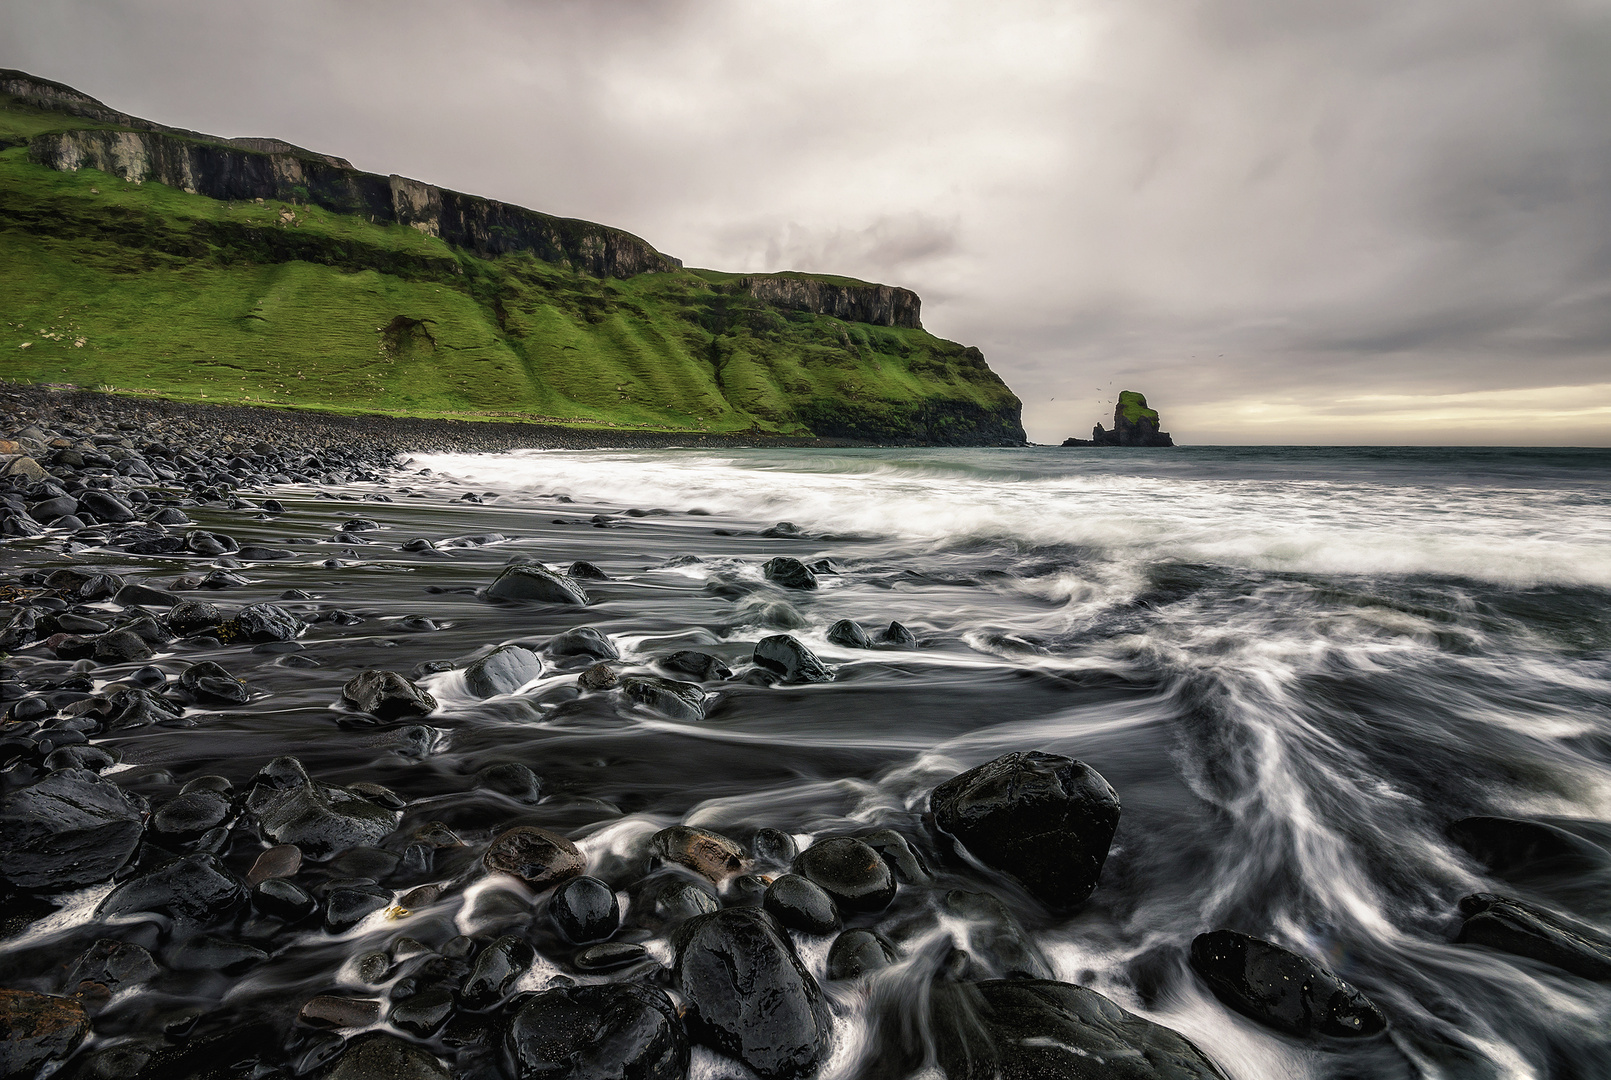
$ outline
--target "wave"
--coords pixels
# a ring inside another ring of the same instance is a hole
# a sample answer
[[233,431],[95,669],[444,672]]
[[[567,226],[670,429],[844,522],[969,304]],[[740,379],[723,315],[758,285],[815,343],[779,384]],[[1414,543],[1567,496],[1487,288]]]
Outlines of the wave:
[[994,540],[1028,547],[1065,547],[1095,558],[1218,565],[1256,571],[1335,575],[1427,575],[1470,579],[1515,587],[1546,585],[1611,587],[1611,500],[1540,469],[1531,482],[1511,465],[1505,487],[1362,475],[1357,464],[1326,479],[1271,467],[1256,475],[1221,476],[1222,469],[1191,469],[1176,459],[1150,475],[1138,469],[1081,468],[1065,451],[1018,451],[994,464],[986,451],[867,451],[856,454],[796,452],[593,452],[527,451],[490,455],[423,455],[416,463],[468,483],[516,491],[515,498],[561,493],[616,506],[696,507],[751,522],[786,520],[813,531],[880,537],[938,547]]

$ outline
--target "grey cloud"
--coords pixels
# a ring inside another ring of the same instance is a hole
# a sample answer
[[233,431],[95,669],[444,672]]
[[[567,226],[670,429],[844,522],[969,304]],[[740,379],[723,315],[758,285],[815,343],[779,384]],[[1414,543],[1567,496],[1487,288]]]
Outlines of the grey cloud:
[[[1024,398],[1031,437],[1045,441],[1090,428],[1089,388],[1115,381],[1149,392],[1183,440],[1239,438],[1220,418],[1264,399],[1326,404],[1370,394],[1454,393],[1611,383],[1611,8],[1589,0],[1233,0],[1042,3],[909,0],[770,5],[728,0],[458,0],[294,0],[258,9],[193,0],[0,0],[0,63],[69,82],[130,112],[222,134],[272,134],[388,171],[630,229],[691,264],[739,270],[807,269],[893,282],[920,291],[931,330],[978,346]],[[1396,408],[1358,415],[1349,404],[1343,441],[1398,441],[1406,436]],[[1274,426],[1257,436],[1282,442],[1303,433]],[[1606,424],[1573,435],[1611,443]]]

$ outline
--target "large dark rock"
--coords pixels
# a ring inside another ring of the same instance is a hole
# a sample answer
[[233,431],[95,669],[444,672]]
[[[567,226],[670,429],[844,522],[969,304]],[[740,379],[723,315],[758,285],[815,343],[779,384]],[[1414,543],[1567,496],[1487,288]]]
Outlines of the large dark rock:
[[897,960],[899,955],[894,945],[881,934],[871,929],[853,928],[840,934],[831,945],[827,961],[827,975],[830,980],[854,979],[889,966]]
[[765,638],[756,644],[753,658],[756,665],[781,678],[784,683],[819,683],[831,681],[834,676],[811,650],[791,635],[781,634]]
[[401,813],[380,806],[348,789],[322,784],[312,779],[297,759],[283,756],[267,765],[247,800],[247,808],[257,816],[261,833],[277,844],[294,844],[311,860],[326,860],[340,852],[357,846],[377,844],[395,828]]
[[[965,983],[937,982],[931,985],[925,1014],[904,1017],[892,1008],[879,1017],[880,1052],[865,1075],[882,1078],[906,1077],[922,1068],[931,1055],[949,1080],[1225,1080],[1225,1075],[1196,1046],[1179,1033],[1131,1013],[1096,992],[1069,984],[1043,980],[1017,979]],[[909,1008],[922,997],[914,996],[895,1005]]]
[[688,1002],[687,1022],[691,1037],[741,1061],[764,1080],[790,1080],[810,1074],[817,1068],[829,1033],[828,1019],[818,984],[797,957],[786,933],[768,913],[752,908],[730,908],[689,920],[676,933],[677,958],[673,975],[678,989]]
[[559,604],[584,605],[589,601],[585,590],[565,576],[554,573],[536,564],[518,564],[506,568],[488,589],[486,595],[490,598],[505,600],[534,601]]
[[512,1019],[505,1040],[507,1072],[518,1080],[685,1080],[689,1064],[689,1044],[674,1006],[661,991],[649,987],[627,983],[553,988],[529,997]]
[[484,862],[489,870],[511,874],[537,889],[544,889],[584,873],[586,869],[586,859],[572,842],[556,833],[534,826],[518,826],[507,830],[495,837],[484,856]]
[[836,837],[816,842],[794,860],[793,870],[825,891],[843,911],[879,911],[888,906],[896,894],[897,886],[892,870],[879,853],[862,841],[848,837]]
[[325,899],[324,928],[332,934],[341,934],[356,926],[370,915],[389,906],[392,899],[391,891],[374,884],[355,884],[330,890]]
[[1309,959],[1274,944],[1231,930],[1217,930],[1195,937],[1190,948],[1190,964],[1223,1003],[1255,1020],[1297,1036],[1364,1037],[1378,1034],[1386,1028],[1385,1018],[1371,1001],[1357,989]]
[[691,722],[698,722],[704,720],[706,693],[698,684],[645,676],[630,676],[620,680],[621,693],[630,701],[669,718]]
[[814,573],[799,560],[793,557],[781,556],[767,560],[763,565],[763,573],[766,579],[783,587],[804,590],[814,590],[820,586]]
[[469,665],[464,672],[465,684],[470,693],[480,698],[511,693],[543,674],[543,662],[537,654],[521,646],[505,645]]
[[213,661],[204,661],[192,665],[181,674],[178,680],[179,687],[196,703],[211,704],[243,704],[250,699],[250,689],[243,681],[230,674],[225,668]]
[[129,913],[152,913],[163,915],[184,926],[198,926],[227,917],[247,900],[247,890],[243,882],[212,854],[194,854],[169,862],[125,882],[112,891],[96,909],[99,916]]
[[478,1010],[488,1008],[502,999],[525,972],[530,969],[536,958],[536,952],[530,943],[515,935],[505,935],[492,942],[478,954],[460,989],[460,999],[467,1008]]
[[828,641],[843,647],[864,649],[871,648],[872,644],[863,628],[857,622],[847,619],[839,619],[829,627],[826,636]]
[[1466,919],[1455,941],[1461,943],[1481,945],[1555,966],[1583,978],[1602,981],[1611,980],[1611,938],[1585,927],[1573,924],[1550,912],[1519,900],[1486,893],[1477,893],[1460,900],[1460,909]]
[[438,707],[434,697],[397,672],[370,669],[361,673],[343,686],[342,697],[345,703],[356,710],[370,714],[384,721],[388,721],[427,716]]
[[732,672],[730,668],[717,658],[707,653],[693,650],[683,650],[671,654],[655,661],[660,667],[688,675],[702,682],[723,680],[731,676]]
[[651,838],[650,849],[662,859],[685,867],[718,885],[749,868],[749,860],[743,848],[733,840],[708,830],[679,825],[669,827],[658,832]]
[[181,840],[192,839],[211,829],[224,823],[230,815],[233,806],[228,796],[216,790],[203,788],[184,792],[168,800],[156,809],[150,820],[151,829],[159,835]]
[[937,825],[962,843],[980,861],[1017,879],[1029,892],[1053,909],[1066,909],[1084,902],[1095,888],[1120,818],[1119,797],[1099,773],[1081,761],[1035,751],[1010,753],[946,781],[934,790],[930,801]]
[[370,1032],[359,1036],[349,1043],[324,1080],[452,1080],[453,1074],[425,1049],[390,1035],[379,1032]]
[[0,989],[0,1076],[8,1080],[29,1080],[47,1062],[65,1057],[81,1043],[90,1031],[89,1019],[82,1004],[73,999],[9,989]]
[[176,604],[169,610],[168,621],[169,625],[177,634],[189,634],[220,625],[225,620],[221,610],[211,603],[195,599],[183,599]]
[[620,923],[620,909],[615,893],[606,882],[594,877],[580,876],[565,882],[556,889],[549,903],[548,913],[563,936],[574,944],[588,944],[607,939],[615,933]]
[[85,769],[64,769],[0,799],[0,879],[18,888],[43,891],[68,890],[107,880],[130,859],[139,844],[143,825],[142,809],[117,786]]
[[70,993],[80,993],[92,997],[102,996],[146,982],[159,973],[160,969],[148,950],[138,945],[109,938],[100,938],[71,964],[64,980],[64,988]]
[[545,645],[546,652],[555,657],[567,657],[580,656],[602,661],[619,659],[619,652],[608,637],[595,628],[583,626],[570,629],[554,636]]
[[833,898],[819,886],[800,874],[789,873],[778,876],[763,893],[763,907],[787,928],[814,934],[832,933],[840,927],[840,918]]
[[277,605],[262,603],[247,606],[239,611],[234,618],[222,625],[221,635],[226,640],[239,640],[256,643],[292,641],[301,636],[306,630],[306,625],[303,621]]

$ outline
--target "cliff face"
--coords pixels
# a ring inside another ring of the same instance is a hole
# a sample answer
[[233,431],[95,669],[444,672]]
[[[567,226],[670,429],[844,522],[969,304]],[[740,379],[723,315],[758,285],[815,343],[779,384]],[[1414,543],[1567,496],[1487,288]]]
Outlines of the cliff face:
[[[401,223],[483,256],[527,251],[544,260],[602,277],[629,277],[641,272],[674,270],[682,265],[631,234],[594,223],[554,217],[501,202],[455,192],[399,176],[384,177],[355,170],[332,159],[293,148],[272,151],[198,140],[165,132],[98,129],[46,133],[29,142],[30,160],[61,172],[91,167],[135,183],[152,181],[216,199],[247,201],[258,199],[311,203],[333,212],[361,216],[378,224]],[[290,146],[273,140],[235,140],[260,146]]]
[[404,178],[362,172],[343,159],[272,139],[223,139],[132,118],[63,85],[0,70],[0,309],[9,313],[0,330],[10,377],[111,387],[168,397],[391,412],[397,415],[522,418],[546,423],[689,432],[817,435],[904,444],[1023,444],[1019,401],[974,348],[936,338],[921,328],[919,298],[908,290],[847,279],[792,273],[744,275],[688,269],[624,230],[550,215]]
[[920,329],[920,298],[909,290],[885,285],[863,284],[843,284],[789,275],[767,275],[742,278],[738,285],[746,294],[771,305],[788,310],[806,311],[850,321],[890,327]]
[[1100,423],[1095,424],[1091,440],[1071,438],[1062,443],[1064,447],[1079,446],[1169,447],[1174,445],[1170,434],[1160,431],[1161,419],[1156,411],[1148,407],[1144,395],[1130,391],[1121,391],[1115,407],[1113,431],[1106,430]]

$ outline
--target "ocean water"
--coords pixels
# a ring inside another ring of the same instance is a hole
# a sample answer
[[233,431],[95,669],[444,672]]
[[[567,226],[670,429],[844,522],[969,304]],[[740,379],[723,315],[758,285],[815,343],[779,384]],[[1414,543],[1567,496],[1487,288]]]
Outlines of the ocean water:
[[[937,780],[1009,750],[1044,749],[1090,762],[1118,789],[1125,811],[1114,850],[1092,902],[1074,919],[1053,920],[1020,899],[1016,913],[1057,977],[1089,985],[1193,1038],[1234,1076],[1602,1076],[1611,1032],[1611,990],[1534,963],[1455,943],[1458,897],[1483,889],[1523,897],[1611,930],[1611,871],[1515,882],[1495,878],[1447,837],[1448,823],[1478,813],[1546,820],[1600,842],[1611,836],[1611,452],[1602,450],[1214,448],[1141,451],[1039,450],[700,451],[421,457],[419,464],[515,503],[554,507],[553,494],[614,508],[707,509],[733,530],[787,520],[811,537],[712,550],[709,519],[678,520],[684,542],[643,544],[645,555],[698,554],[707,561],[657,574],[678,584],[753,579],[762,556],[829,557],[840,572],[804,599],[761,590],[668,633],[619,631],[647,652],[672,636],[734,644],[788,627],[841,672],[836,685],[772,692],[779,706],[718,715],[702,738],[727,744],[740,775],[689,779],[682,819],[715,827],[772,824],[808,835],[883,824],[913,829]],[[1377,1044],[1307,1046],[1264,1030],[1215,1002],[1184,964],[1191,937],[1222,925],[1261,935],[1323,960],[1382,1005],[1394,1028]],[[837,618],[906,623],[923,642],[916,652],[860,654],[827,643],[823,632]],[[743,779],[745,758],[766,759],[766,781]],[[934,929],[966,947],[966,928]]]
[[[219,772],[241,787],[273,756],[294,754],[327,783],[382,782],[408,801],[401,832],[440,820],[476,846],[515,820],[571,835],[631,904],[632,868],[654,830],[684,822],[744,837],[763,825],[811,838],[888,827],[908,836],[937,877],[933,888],[904,887],[888,911],[861,920],[898,940],[903,960],[860,985],[828,984],[836,1025],[824,1080],[860,1077],[880,1054],[880,1018],[912,1005],[953,948],[987,971],[1026,965],[1091,988],[1192,1038],[1231,1078],[1582,1078],[1611,1076],[1611,986],[1455,940],[1460,897],[1483,890],[1519,897],[1611,933],[1611,861],[1498,876],[1449,838],[1450,823],[1477,814],[1543,820],[1611,848],[1611,451],[1297,448],[524,452],[499,455],[419,455],[387,485],[273,491],[290,512],[269,522],[197,508],[190,515],[247,543],[301,542],[296,559],[237,568],[249,585],[209,599],[245,604],[303,588],[302,614],[350,613],[361,623],[316,622],[304,640],[313,669],[237,646],[207,653],[253,685],[250,707],[187,712],[186,726],[118,732],[118,782],[158,802],[192,777]],[[1078,913],[1058,916],[949,848],[925,819],[929,791],[955,773],[1016,749],[1069,754],[1102,772],[1124,805],[1119,830],[1096,892]],[[274,961],[241,976],[201,973],[126,1013],[125,1033],[184,1006],[279,1017],[314,992],[382,993],[354,983],[352,958],[406,933],[530,931],[543,957],[523,985],[575,972],[532,896],[518,912],[467,865],[444,875],[441,899],[400,924],[378,916],[335,940],[315,930],[273,944]],[[1378,1002],[1392,1027],[1368,1042],[1293,1040],[1237,1015],[1214,999],[1185,960],[1193,936],[1223,926],[1259,935],[1322,961]],[[627,671],[653,672],[656,658],[687,647],[714,653],[735,668],[701,723],[673,720],[575,689],[576,667],[556,668],[516,693],[477,701],[454,669],[425,674],[424,662],[463,664],[505,641],[533,644],[584,623],[609,635]],[[356,724],[335,704],[341,683],[367,666],[418,674],[443,707],[428,720],[430,739]],[[594,562],[608,574],[586,609],[490,605],[476,595],[511,558]],[[51,969],[100,934],[81,896],[20,943],[0,944],[0,962],[19,972]],[[780,631],[797,635],[836,673],[826,685],[774,687],[743,678],[755,641]],[[91,551],[62,556],[34,540],[33,566],[96,564],[159,584],[196,562]],[[543,779],[543,801],[525,806],[476,788],[481,769],[516,760]],[[824,636],[843,617],[876,631],[895,619],[917,634],[918,648],[846,650]],[[761,562],[778,554],[831,562],[816,592],[783,590],[763,580]],[[1007,919],[959,913],[948,891],[988,892],[1006,904]],[[356,547],[334,532],[354,512],[380,524]],[[734,1066],[700,1050],[693,1075],[706,1080],[735,1076]],[[827,939],[801,941],[806,963],[823,976]],[[258,849],[242,840],[227,858],[245,867]],[[120,1038],[117,1016],[97,1022],[97,1038]],[[179,650],[156,661],[177,673],[192,659]],[[414,536],[436,542],[431,553],[400,550]],[[651,954],[669,960],[669,941],[648,936]],[[384,491],[391,503],[343,501]]]

